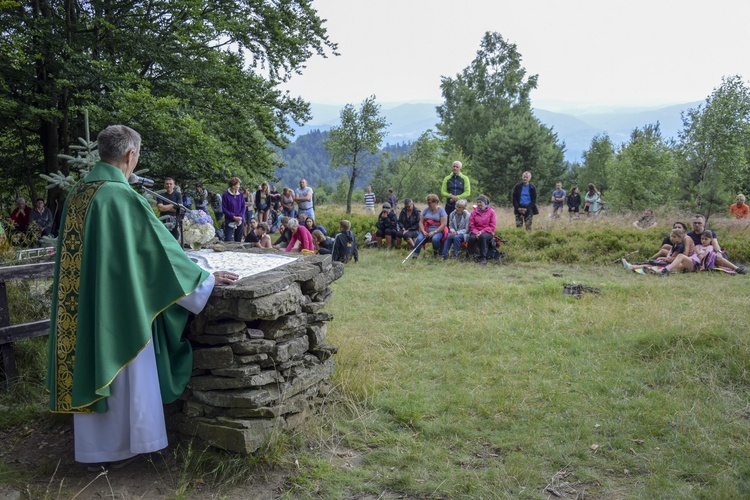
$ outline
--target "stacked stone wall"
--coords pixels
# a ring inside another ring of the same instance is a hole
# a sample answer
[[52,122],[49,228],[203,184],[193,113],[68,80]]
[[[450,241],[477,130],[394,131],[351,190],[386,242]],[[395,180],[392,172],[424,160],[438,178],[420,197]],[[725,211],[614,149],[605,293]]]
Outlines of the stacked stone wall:
[[323,308],[332,295],[329,284],[343,275],[344,266],[327,256],[303,256],[291,263],[241,280],[232,286],[216,287],[204,311],[191,322],[189,337],[194,349],[194,370],[187,388],[170,419],[172,427],[181,433],[197,438],[213,446],[241,453],[252,453],[265,443],[274,432],[293,429],[303,423],[319,398],[325,396],[330,389],[329,379],[335,370],[334,354],[338,348],[326,343],[327,322],[333,319]]

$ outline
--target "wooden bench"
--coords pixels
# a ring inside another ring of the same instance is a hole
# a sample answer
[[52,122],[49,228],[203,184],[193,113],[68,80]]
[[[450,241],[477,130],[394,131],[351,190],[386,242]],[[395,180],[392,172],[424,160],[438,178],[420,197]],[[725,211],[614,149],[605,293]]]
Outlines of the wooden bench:
[[13,342],[25,339],[48,335],[50,323],[49,319],[35,322],[10,326],[10,316],[6,286],[6,282],[14,280],[26,280],[52,277],[54,269],[54,261],[34,264],[4,267],[0,267],[0,349],[2,353],[4,373],[7,381],[17,378],[18,374],[13,347]]

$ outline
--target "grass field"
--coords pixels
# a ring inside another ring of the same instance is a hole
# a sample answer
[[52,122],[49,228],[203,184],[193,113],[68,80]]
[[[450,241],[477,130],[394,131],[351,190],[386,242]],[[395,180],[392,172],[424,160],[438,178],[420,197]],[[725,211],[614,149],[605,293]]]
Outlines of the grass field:
[[[280,437],[249,460],[204,453],[199,461],[184,454],[183,476],[174,498],[201,498],[202,493],[189,491],[196,477],[232,498],[243,498],[236,488],[272,469],[288,477],[274,493],[286,498],[741,498],[750,497],[750,343],[748,339],[750,277],[707,272],[662,277],[644,276],[624,271],[618,261],[624,254],[639,260],[656,251],[668,225],[647,232],[629,229],[626,218],[594,221],[536,221],[533,233],[513,229],[510,214],[501,212],[501,233],[509,240],[507,261],[498,266],[433,260],[427,250],[422,259],[401,264],[407,251],[362,250],[360,262],[348,264],[344,276],[332,285],[336,295],[325,308],[336,317],[328,326],[328,341],[338,346],[335,392],[301,434]],[[19,385],[0,397],[4,412],[0,428],[46,415],[39,390]],[[721,241],[746,265],[750,244],[748,230],[719,220],[711,227],[721,227]],[[577,299],[563,294],[563,284],[581,284],[600,290]],[[43,366],[43,348],[21,347],[30,365]],[[350,217],[364,230],[371,219],[356,214]],[[342,213],[321,211],[320,219],[341,220]],[[39,368],[26,386],[43,379]],[[10,466],[3,474],[9,478],[19,473]]]
[[[350,467],[319,453],[303,451],[296,458],[300,464],[289,496],[403,495],[438,498],[564,497],[577,498],[683,497],[746,498],[750,493],[750,406],[747,399],[750,370],[748,278],[717,273],[689,274],[661,278],[625,272],[620,266],[572,267],[550,264],[501,266],[422,260],[401,265],[405,252],[364,251],[360,264],[347,265],[346,275],[334,284],[336,295],[327,309],[336,317],[329,327],[329,341],[339,346],[337,382],[343,399],[331,408],[308,443],[350,458]],[[578,299],[563,295],[563,283],[585,284],[601,291]]]

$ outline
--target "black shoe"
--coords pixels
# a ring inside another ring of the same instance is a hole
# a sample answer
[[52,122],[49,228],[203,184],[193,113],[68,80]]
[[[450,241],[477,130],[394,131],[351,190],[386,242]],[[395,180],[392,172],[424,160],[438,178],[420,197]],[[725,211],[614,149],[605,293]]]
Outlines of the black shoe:
[[742,265],[739,265],[736,271],[739,274],[747,274],[748,271],[746,266]]
[[481,265],[485,265],[487,264],[487,260],[486,258],[482,258],[479,260],[479,264]]

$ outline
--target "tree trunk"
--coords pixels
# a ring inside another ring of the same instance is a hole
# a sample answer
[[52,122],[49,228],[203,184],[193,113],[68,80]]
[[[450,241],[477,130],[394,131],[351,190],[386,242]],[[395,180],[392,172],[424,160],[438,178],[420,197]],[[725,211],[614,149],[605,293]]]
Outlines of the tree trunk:
[[355,181],[358,174],[356,167],[352,167],[352,172],[350,177],[349,188],[347,198],[347,202],[346,213],[351,214],[352,199]]

